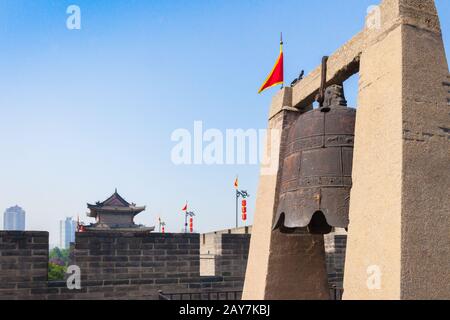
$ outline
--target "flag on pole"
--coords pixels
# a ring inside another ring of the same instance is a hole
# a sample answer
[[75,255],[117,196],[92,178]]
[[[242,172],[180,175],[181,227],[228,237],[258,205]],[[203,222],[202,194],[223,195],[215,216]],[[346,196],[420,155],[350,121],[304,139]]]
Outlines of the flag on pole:
[[235,189],[238,189],[239,184],[238,177],[236,177],[234,184]]
[[262,86],[261,87],[258,93],[260,93],[267,89],[280,84],[283,85],[284,81],[284,69],[283,42],[282,35],[281,33],[280,46],[280,53],[276,62],[272,70]]
[[185,205],[182,210],[182,211],[186,212],[188,209],[188,204],[187,201]]

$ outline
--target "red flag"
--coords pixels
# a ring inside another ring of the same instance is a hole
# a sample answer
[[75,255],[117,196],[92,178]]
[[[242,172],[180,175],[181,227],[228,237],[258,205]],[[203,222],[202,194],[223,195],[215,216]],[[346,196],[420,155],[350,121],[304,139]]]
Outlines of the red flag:
[[285,83],[284,82],[284,69],[283,62],[284,64],[283,49],[283,41],[281,37],[280,48],[280,53],[278,58],[271,72],[264,83],[261,87],[258,93],[260,93],[265,90],[274,86]]
[[182,210],[183,211],[187,211],[188,209],[188,204],[187,201],[185,205]]
[[239,183],[238,177],[236,177],[234,184],[235,189],[238,189]]

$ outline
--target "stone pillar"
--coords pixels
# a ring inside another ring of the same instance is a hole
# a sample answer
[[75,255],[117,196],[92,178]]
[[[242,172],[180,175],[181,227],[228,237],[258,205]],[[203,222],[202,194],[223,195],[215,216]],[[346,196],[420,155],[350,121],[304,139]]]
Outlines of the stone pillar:
[[[257,196],[256,210],[251,239],[243,296],[243,300],[286,299],[329,299],[323,236],[312,236],[308,234],[300,234],[290,235],[282,234],[278,231],[272,231],[273,220],[278,198],[278,191],[280,168],[283,152],[284,142],[287,137],[288,128],[300,114],[299,110],[292,107],[292,88],[284,88],[273,98],[269,119],[269,129],[266,152],[271,158],[270,165],[262,165]],[[270,131],[278,133],[279,139],[270,139]]]
[[450,299],[450,236],[450,116],[449,112],[450,80],[437,12],[433,0],[384,0],[380,6],[381,27],[367,30],[366,44],[360,60],[360,79],[353,174],[353,185],[350,204],[350,221],[344,280],[344,299]]

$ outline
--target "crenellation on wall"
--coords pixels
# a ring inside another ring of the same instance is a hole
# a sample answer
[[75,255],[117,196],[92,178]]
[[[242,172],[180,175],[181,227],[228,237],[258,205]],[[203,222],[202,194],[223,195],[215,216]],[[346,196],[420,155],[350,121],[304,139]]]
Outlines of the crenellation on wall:
[[215,263],[215,268],[216,276],[223,276],[225,281],[233,281],[243,285],[247,264],[250,241],[250,236],[247,234],[222,234],[221,237],[220,255],[217,255]]
[[33,232],[11,231],[0,231],[0,288],[5,289],[16,289],[25,293],[29,292],[28,288],[38,288],[43,286],[48,278],[48,232]]
[[[219,275],[216,272],[216,256],[220,256],[224,254],[231,254],[227,249],[222,248],[222,234],[245,235],[250,236],[252,228],[251,226],[245,226],[239,228],[222,230],[204,234],[201,235],[200,240],[200,275],[205,276]],[[238,235],[235,239],[240,239]]]
[[[169,234],[133,232],[91,232],[77,233],[70,257],[70,264],[79,266],[81,271],[81,290],[69,290],[65,281],[47,282],[48,256],[48,233],[32,233],[26,232],[18,234],[9,232],[0,232],[0,280],[8,279],[8,281],[0,281],[0,299],[33,299],[38,300],[91,299],[158,299],[158,290],[172,294],[178,293],[187,294],[194,293],[203,298],[212,292],[223,291],[241,291],[246,261],[245,243],[249,242],[249,234],[240,235],[216,233],[217,247],[226,246],[226,254],[240,262],[236,264],[230,263],[230,258],[219,259],[218,270],[224,269],[223,275],[200,276],[200,234]],[[21,275],[16,271],[21,269]]]
[[[218,295],[214,292],[228,291],[240,299],[248,257],[251,228],[245,228],[219,231],[203,235],[193,234],[129,234],[96,232],[78,233],[71,254],[71,264],[79,266],[81,270],[81,290],[69,290],[65,281],[47,281],[47,270],[48,250],[39,249],[33,250],[30,246],[47,244],[48,233],[12,235],[8,233],[0,234],[0,276],[9,281],[0,281],[0,299],[34,299],[38,300],[91,299],[157,299],[159,290],[173,294],[180,293],[184,294],[193,293],[199,298],[207,298],[211,295]],[[343,259],[339,250],[345,251],[345,241],[339,240],[346,235],[333,234],[332,241],[326,241],[326,246],[332,248],[333,252],[327,249],[327,259],[333,262],[330,273],[330,283],[341,280],[342,276],[332,277],[342,271],[339,259]],[[206,276],[200,274],[202,252],[208,247],[213,255],[214,273]],[[21,272],[19,276],[16,269],[20,263]]]

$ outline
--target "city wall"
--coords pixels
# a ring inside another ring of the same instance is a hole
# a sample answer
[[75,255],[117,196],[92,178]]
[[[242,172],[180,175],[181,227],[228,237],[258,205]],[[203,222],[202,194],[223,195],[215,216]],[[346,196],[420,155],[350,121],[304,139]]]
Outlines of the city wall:
[[[184,293],[184,300],[191,294],[193,299],[207,299],[209,294],[214,293],[213,298],[224,299],[227,291],[234,298],[240,299],[243,286],[249,248],[251,227],[225,230],[204,234],[183,234],[94,232],[78,233],[72,248],[70,264],[79,266],[81,271],[81,290],[69,290],[65,281],[48,281],[48,253],[49,237],[48,232],[28,232],[0,231],[0,300],[11,299],[56,300],[85,299],[145,299],[152,300],[160,298],[159,291],[169,294]],[[330,287],[342,287],[346,234],[333,233],[325,237],[325,244]],[[173,296],[175,300],[182,296]]]
[[216,270],[213,276],[200,276],[200,234],[183,234],[92,232],[77,233],[73,251],[71,264],[79,266],[81,271],[81,290],[69,290],[64,282],[48,282],[47,277],[48,251],[48,232],[20,232],[0,231],[0,299],[54,299],[58,300],[77,299],[159,299],[159,289],[166,293],[189,293],[194,294],[193,298],[199,299],[211,292],[242,291],[250,236],[246,234],[219,234],[217,241],[222,246],[222,256],[215,261]]

